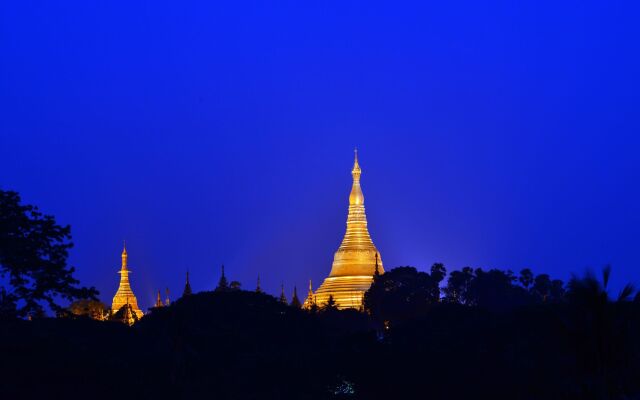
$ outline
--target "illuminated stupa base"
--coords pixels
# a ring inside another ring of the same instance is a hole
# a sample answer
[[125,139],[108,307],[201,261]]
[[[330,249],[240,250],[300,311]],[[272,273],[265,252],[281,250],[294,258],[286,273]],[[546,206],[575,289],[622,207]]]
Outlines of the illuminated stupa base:
[[333,296],[336,306],[340,309],[352,308],[359,309],[362,304],[364,294],[370,287],[373,280],[373,276],[366,275],[366,276],[327,277],[322,284],[317,290],[315,294],[315,301],[318,306],[324,305],[329,301],[329,296]]

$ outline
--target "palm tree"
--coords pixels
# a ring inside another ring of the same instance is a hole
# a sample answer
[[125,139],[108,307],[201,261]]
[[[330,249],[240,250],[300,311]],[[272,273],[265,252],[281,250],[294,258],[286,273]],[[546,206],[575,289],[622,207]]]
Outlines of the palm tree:
[[531,270],[527,268],[520,270],[520,275],[518,279],[518,280],[522,285],[525,289],[529,290],[529,287],[532,285],[534,280],[534,276]]
[[603,268],[602,275],[602,281],[599,281],[595,276],[592,271],[588,270],[582,278],[573,275],[568,284],[568,289],[567,296],[570,302],[574,304],[581,304],[594,306],[598,305],[602,306],[611,302],[623,302],[631,300],[631,297],[636,290],[634,286],[630,283],[626,284],[620,292],[615,300],[610,298],[608,288],[611,272],[611,266],[608,265]]
[[567,298],[569,305],[569,313],[566,320],[570,342],[575,344],[578,362],[582,369],[582,375],[586,378],[584,384],[585,390],[599,398],[618,398],[627,394],[629,389],[637,386],[638,372],[638,356],[631,350],[636,339],[634,332],[638,327],[636,309],[638,305],[631,302],[632,296],[636,290],[632,284],[625,285],[616,297],[609,296],[609,287],[611,267],[607,265],[602,272],[602,280],[597,279],[592,271],[587,271],[583,277],[572,276],[568,284]]

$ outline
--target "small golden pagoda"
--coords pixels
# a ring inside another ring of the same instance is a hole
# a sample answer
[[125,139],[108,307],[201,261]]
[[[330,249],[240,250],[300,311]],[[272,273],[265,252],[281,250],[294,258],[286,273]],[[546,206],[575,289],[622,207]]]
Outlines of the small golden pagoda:
[[330,295],[335,300],[337,307],[341,309],[352,308],[359,309],[362,304],[364,294],[372,284],[373,276],[377,269],[380,274],[384,273],[381,256],[372,241],[368,230],[364,204],[364,197],[360,183],[361,169],[358,162],[358,154],[356,149],[354,165],[352,171],[353,182],[349,200],[349,207],[346,233],[339,248],[335,253],[331,271],[329,275],[315,293],[313,299],[310,292],[304,304],[304,308],[310,308],[313,301],[320,307],[327,303]]
[[309,280],[309,286],[307,298],[306,298],[304,303],[303,304],[303,308],[308,309],[309,309],[315,304],[315,296],[313,291],[312,282],[313,281]]
[[164,305],[161,299],[161,295],[160,290],[158,290],[157,295],[156,301],[154,305],[154,308],[160,308],[164,306]]
[[120,274],[120,282],[119,287],[113,299],[112,306],[112,312],[115,314],[124,306],[128,304],[136,315],[138,319],[142,318],[143,312],[139,309],[136,298],[131,288],[129,280],[129,272],[127,263],[128,257],[125,244],[121,257],[122,261],[121,269],[118,273]]

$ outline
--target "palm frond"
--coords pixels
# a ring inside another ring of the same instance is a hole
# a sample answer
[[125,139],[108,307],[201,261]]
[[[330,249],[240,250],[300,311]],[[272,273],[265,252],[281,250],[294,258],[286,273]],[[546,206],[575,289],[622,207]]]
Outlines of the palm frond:
[[567,285],[567,293],[571,301],[576,304],[583,304],[583,305],[600,303],[608,301],[607,293],[601,282],[597,279],[592,270],[587,269],[582,277],[572,274],[570,280]]
[[619,293],[617,301],[620,302],[629,300],[633,294],[636,290],[633,284],[629,283],[627,283]]
[[611,265],[606,265],[603,269],[603,286],[605,290],[607,289],[610,276],[611,272]]

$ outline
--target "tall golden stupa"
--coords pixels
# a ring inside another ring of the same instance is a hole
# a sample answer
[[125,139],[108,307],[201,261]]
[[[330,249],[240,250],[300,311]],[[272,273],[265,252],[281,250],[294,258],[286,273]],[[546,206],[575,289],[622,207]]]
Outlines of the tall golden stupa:
[[129,280],[129,272],[127,263],[128,257],[125,244],[121,257],[122,259],[121,269],[118,273],[120,274],[120,282],[119,287],[113,299],[112,306],[112,311],[114,314],[120,310],[124,306],[128,304],[130,305],[132,310],[136,315],[138,319],[143,317],[143,312],[139,309],[136,298],[131,288]]
[[313,301],[320,307],[327,303],[330,295],[335,300],[337,307],[341,309],[350,308],[360,309],[364,294],[371,286],[376,268],[382,275],[384,271],[380,254],[373,243],[368,230],[364,204],[364,197],[360,183],[361,169],[358,162],[358,154],[356,149],[354,165],[352,170],[353,182],[349,200],[349,207],[346,233],[339,248],[335,253],[331,271],[329,275],[315,293],[313,300],[309,296],[305,301],[304,307],[311,307],[310,301]]

